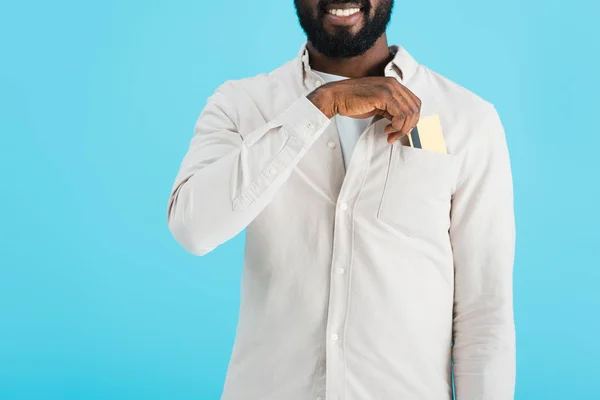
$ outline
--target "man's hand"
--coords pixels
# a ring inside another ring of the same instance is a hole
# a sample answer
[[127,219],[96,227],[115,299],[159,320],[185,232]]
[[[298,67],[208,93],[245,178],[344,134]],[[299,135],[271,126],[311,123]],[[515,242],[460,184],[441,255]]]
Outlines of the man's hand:
[[356,118],[367,118],[376,115],[383,116],[392,122],[383,131],[388,135],[387,142],[391,143],[412,130],[417,123],[420,116],[421,100],[407,88],[401,84],[393,77],[368,77],[364,78],[349,79],[326,84],[318,88],[306,97],[329,118],[338,114],[344,116]]

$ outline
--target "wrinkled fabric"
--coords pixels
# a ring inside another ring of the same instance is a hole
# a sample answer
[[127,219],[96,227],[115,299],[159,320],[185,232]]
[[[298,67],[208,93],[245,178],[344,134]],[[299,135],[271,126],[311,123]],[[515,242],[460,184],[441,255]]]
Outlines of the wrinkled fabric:
[[197,121],[193,137],[174,183],[168,203],[168,223],[173,236],[187,251],[202,256],[247,229],[237,334],[221,400],[451,400],[453,369],[457,400],[513,400],[515,373],[515,339],[512,300],[512,277],[515,235],[511,170],[503,126],[493,105],[420,64],[403,47],[391,46],[394,57],[385,70],[385,75],[398,79],[422,100],[421,116],[439,114],[448,155],[409,147],[404,139],[388,145],[383,129],[390,121],[376,117],[359,138],[346,170],[336,126],[304,96],[324,82],[311,69],[305,44],[296,58],[268,74],[223,83],[210,98]]

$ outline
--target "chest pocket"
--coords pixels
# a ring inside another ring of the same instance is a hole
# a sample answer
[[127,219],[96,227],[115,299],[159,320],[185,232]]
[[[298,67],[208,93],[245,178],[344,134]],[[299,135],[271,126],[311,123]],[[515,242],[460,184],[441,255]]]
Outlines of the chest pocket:
[[455,190],[457,161],[456,155],[444,154],[402,145],[397,140],[392,147],[386,180],[377,216],[379,220],[391,226],[407,236],[435,237],[441,234],[447,234],[450,224],[450,210],[452,194]]

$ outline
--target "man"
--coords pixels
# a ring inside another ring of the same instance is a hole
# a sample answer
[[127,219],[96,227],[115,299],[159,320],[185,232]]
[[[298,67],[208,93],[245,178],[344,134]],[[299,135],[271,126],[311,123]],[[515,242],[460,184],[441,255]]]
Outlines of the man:
[[[510,164],[503,128],[494,106],[420,64],[401,46],[388,46],[385,30],[391,15],[393,0],[294,0],[300,21],[309,39],[296,59],[265,75],[224,83],[209,99],[196,124],[194,136],[173,187],[168,208],[169,227],[180,244],[191,253],[202,256],[247,228],[239,324],[222,400],[446,400],[452,398],[452,374],[458,400],[512,400],[515,376],[515,341],[512,304],[512,275],[515,234]],[[408,135],[422,118],[438,116],[446,151],[433,151],[411,144]]]

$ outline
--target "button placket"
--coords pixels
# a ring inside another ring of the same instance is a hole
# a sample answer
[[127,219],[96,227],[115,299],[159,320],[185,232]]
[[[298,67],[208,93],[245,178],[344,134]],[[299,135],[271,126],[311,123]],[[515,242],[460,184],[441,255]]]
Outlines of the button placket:
[[352,231],[353,227],[351,212],[356,196],[353,192],[352,197],[347,194],[348,186],[360,188],[353,183],[343,184],[347,186],[345,191],[343,187],[338,206],[339,213],[335,215],[334,252],[331,272],[330,297],[330,304],[328,322],[327,359],[326,384],[327,397],[336,398],[344,393],[346,370],[345,372],[344,336],[343,338],[348,303],[349,287],[349,279],[344,279],[351,264]]
[[[349,289],[353,251],[352,247],[353,227],[353,216],[354,208],[364,181],[368,168],[359,168],[355,165],[353,168],[349,168],[339,193],[338,210],[335,215],[335,223],[330,288],[330,299],[328,313],[326,347],[326,361],[327,365],[326,376],[326,398],[341,399],[344,394],[346,377],[345,362],[345,328],[349,297]],[[372,135],[364,135],[359,140],[355,148],[351,164],[367,165],[372,151]]]
[[338,212],[335,217],[334,244],[334,252],[332,262],[330,290],[330,299],[327,330],[328,334],[327,341],[326,360],[328,367],[326,371],[326,384],[327,398],[333,398],[342,393],[345,385],[345,372],[343,336],[348,296],[348,279],[342,279],[341,271],[345,272],[344,267],[348,266],[351,260],[348,250],[351,246],[351,238],[352,222],[348,215],[349,204],[341,200],[338,204]]

